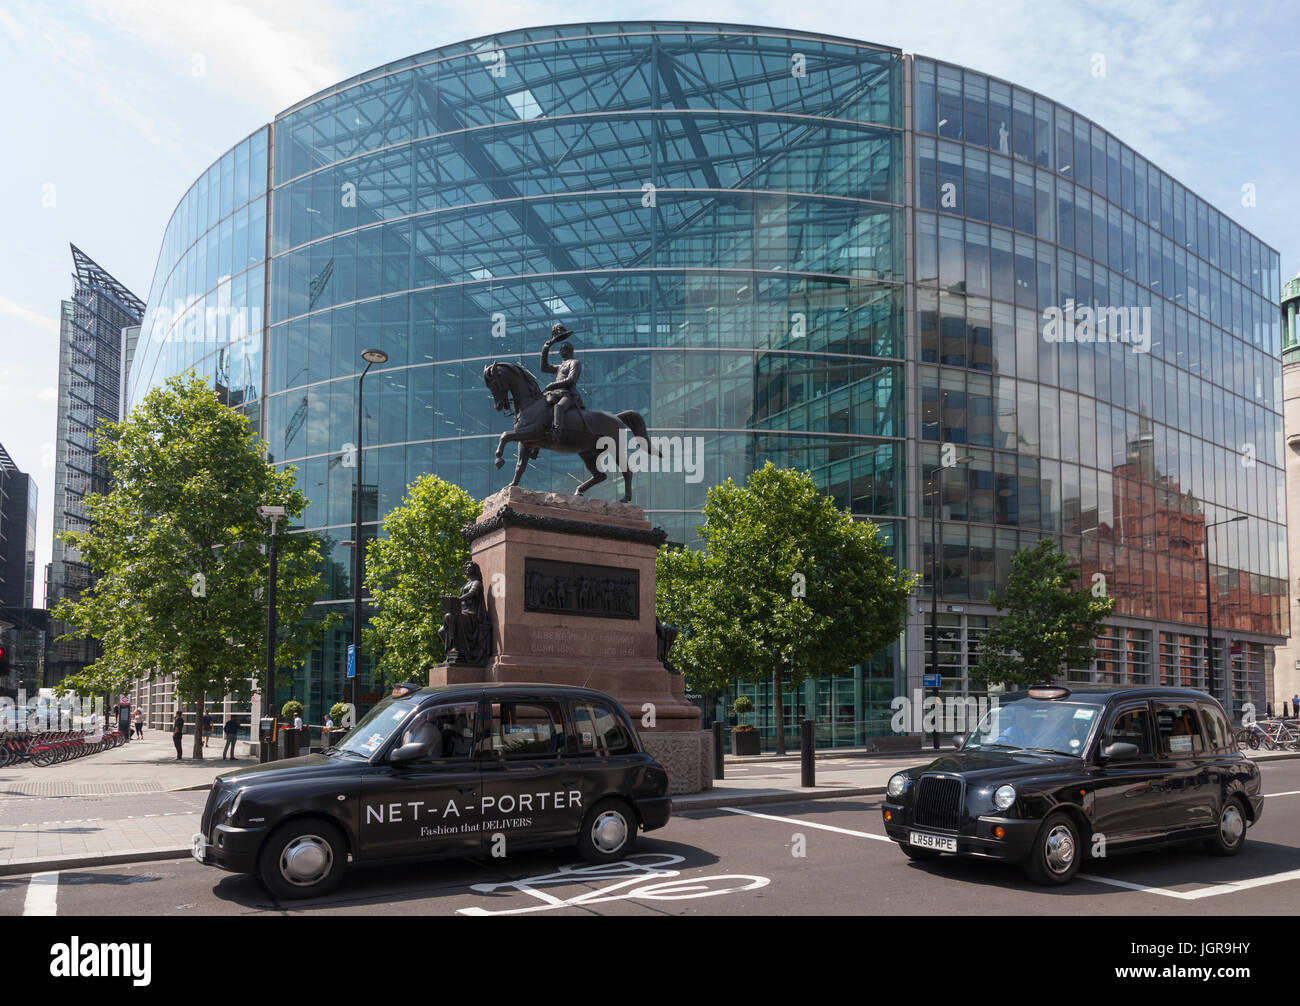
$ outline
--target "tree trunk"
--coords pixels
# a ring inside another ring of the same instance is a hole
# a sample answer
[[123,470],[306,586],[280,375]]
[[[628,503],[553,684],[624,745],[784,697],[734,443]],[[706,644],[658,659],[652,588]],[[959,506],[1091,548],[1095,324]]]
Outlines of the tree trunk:
[[200,691],[196,710],[193,752],[193,758],[203,760],[203,716],[206,711],[206,691]]
[[777,724],[776,741],[776,754],[781,755],[786,755],[785,736],[785,713],[783,697],[783,668],[779,665],[775,668],[774,681],[774,699],[773,703],[774,715]]

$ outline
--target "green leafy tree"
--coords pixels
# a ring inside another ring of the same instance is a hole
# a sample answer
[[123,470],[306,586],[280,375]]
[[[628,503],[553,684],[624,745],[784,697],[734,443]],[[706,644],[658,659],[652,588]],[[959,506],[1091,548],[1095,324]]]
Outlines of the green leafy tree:
[[482,506],[463,489],[428,473],[409,485],[403,502],[387,514],[383,523],[384,536],[369,542],[366,560],[366,584],[373,597],[374,612],[367,629],[367,644],[379,655],[377,670],[382,679],[409,680],[412,675],[442,661],[445,651],[437,635],[443,616],[441,597],[458,594],[465,580],[465,566],[471,555],[460,529],[478,519]]
[[[66,638],[95,638],[103,645],[102,657],[62,683],[64,689],[124,693],[133,679],[173,675],[179,700],[204,710],[208,696],[248,699],[265,666],[267,556],[263,550],[270,528],[257,512],[260,504],[284,506],[286,514],[277,539],[277,667],[298,665],[322,623],[308,623],[302,616],[321,593],[319,541],[312,535],[283,533],[283,525],[301,516],[307,501],[295,484],[293,469],[277,472],[264,460],[264,445],[243,414],[222,404],[214,391],[190,372],[152,390],[123,422],[101,424],[96,449],[110,471],[110,492],[86,496],[89,529],[61,536],[99,578],[80,598],[61,601],[53,615],[73,626]],[[193,757],[202,758],[202,730],[195,730]]]
[[1080,572],[1057,548],[1054,541],[1046,538],[1014,554],[1005,594],[991,594],[990,601],[1007,614],[984,636],[980,661],[970,672],[971,682],[983,685],[998,683],[1026,685],[1053,681],[1068,669],[1090,667],[1096,655],[1095,641],[1103,629],[1103,621],[1114,609],[1114,599],[1106,595],[1104,581],[1084,591],[1072,588]]
[[302,714],[304,710],[304,706],[300,701],[291,699],[282,705],[281,714],[282,719],[292,723],[294,717]]
[[821,492],[810,473],[778,468],[769,462],[741,487],[730,480],[709,490],[700,529],[702,550],[661,548],[657,563],[657,604],[661,617],[684,628],[673,650],[673,660],[699,690],[718,693],[737,681],[774,678],[778,752],[785,753],[783,688],[798,686],[807,675],[839,675],[900,636],[915,577],[897,570],[874,524],[855,520]]

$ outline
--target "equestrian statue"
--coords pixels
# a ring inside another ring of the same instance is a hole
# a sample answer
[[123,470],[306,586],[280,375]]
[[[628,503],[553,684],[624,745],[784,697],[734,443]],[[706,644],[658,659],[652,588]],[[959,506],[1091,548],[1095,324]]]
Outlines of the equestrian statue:
[[[556,377],[543,391],[528,369],[496,360],[484,367],[483,378],[498,411],[513,410],[514,430],[501,434],[495,453],[496,468],[503,467],[505,445],[511,441],[519,443],[519,457],[511,485],[517,487],[529,461],[536,458],[541,448],[579,456],[592,476],[576,489],[579,496],[608,477],[597,461],[610,444],[615,448],[608,452],[615,468],[622,472],[625,484],[623,502],[631,502],[632,473],[624,446],[634,437],[652,454],[659,454],[650,443],[644,418],[634,410],[612,414],[586,408],[577,387],[582,368],[568,339],[574,333],[557,323],[542,348],[540,370]],[[549,352],[557,342],[561,343],[559,366],[550,363]]]

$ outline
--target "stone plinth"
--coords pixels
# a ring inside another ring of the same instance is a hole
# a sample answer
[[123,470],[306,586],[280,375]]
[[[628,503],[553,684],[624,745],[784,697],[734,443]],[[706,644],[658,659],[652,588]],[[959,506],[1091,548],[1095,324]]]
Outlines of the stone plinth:
[[695,792],[712,784],[709,736],[700,730],[700,710],[686,699],[683,676],[668,672],[656,658],[655,556],[665,534],[649,525],[640,506],[510,487],[486,499],[480,520],[465,530],[473,560],[481,568],[493,629],[493,657],[486,668],[439,665],[430,671],[430,684],[478,681],[563,684],[594,688],[619,700],[637,727],[646,749],[667,765],[674,793]]

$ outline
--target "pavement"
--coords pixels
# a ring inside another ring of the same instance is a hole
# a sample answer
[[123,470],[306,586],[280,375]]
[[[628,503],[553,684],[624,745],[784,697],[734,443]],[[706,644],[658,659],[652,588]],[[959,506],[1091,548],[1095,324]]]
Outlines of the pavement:
[[[177,761],[169,734],[155,731],[116,749],[42,769],[28,766],[0,769],[0,876],[94,867],[188,856],[212,779],[235,765],[256,765],[257,759],[249,755],[223,762],[220,743],[214,736],[202,761],[190,758],[192,736],[185,737],[184,757]],[[928,762],[934,751],[879,754],[857,749],[834,749],[817,753],[815,787],[802,788],[799,755],[727,756],[724,777],[709,791],[673,798],[673,815],[720,808],[872,796],[882,793],[889,777],[901,767]],[[1259,762],[1300,758],[1300,754],[1252,752]]]

